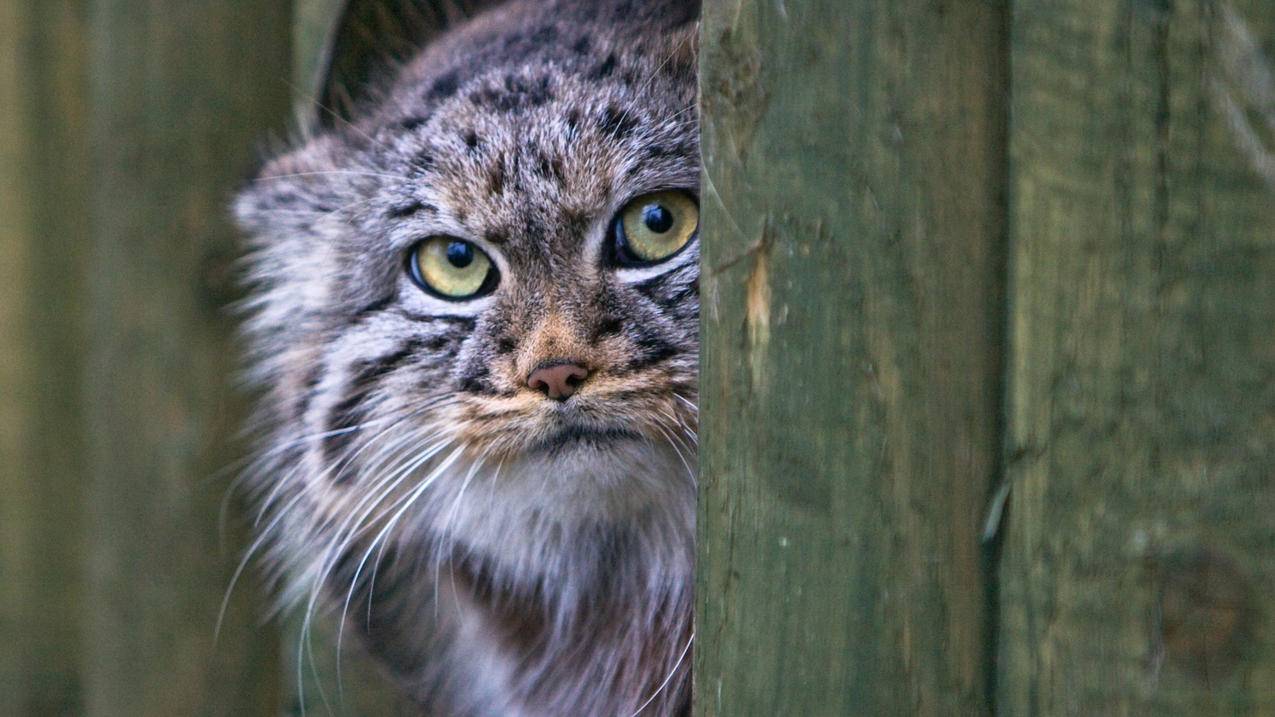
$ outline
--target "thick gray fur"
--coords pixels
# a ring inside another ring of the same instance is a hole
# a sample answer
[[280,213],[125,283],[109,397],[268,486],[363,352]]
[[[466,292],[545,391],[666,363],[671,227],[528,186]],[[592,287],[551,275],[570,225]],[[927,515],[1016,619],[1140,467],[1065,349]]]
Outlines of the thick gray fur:
[[[653,267],[616,268],[605,261],[611,219],[633,197],[669,188],[698,193],[699,161],[695,68],[698,3],[688,0],[529,0],[507,4],[441,36],[347,122],[271,161],[236,201],[236,216],[251,238],[250,373],[264,395],[258,417],[263,450],[247,476],[262,509],[259,543],[286,605],[301,605],[310,620],[336,614],[430,715],[672,715],[688,710],[693,567],[698,329],[698,248],[694,245]],[[435,234],[462,237],[483,247],[501,272],[494,294],[463,303],[436,298],[416,287],[404,269],[410,246]],[[525,385],[530,367],[559,357],[587,365],[592,375],[569,402],[554,402]]]

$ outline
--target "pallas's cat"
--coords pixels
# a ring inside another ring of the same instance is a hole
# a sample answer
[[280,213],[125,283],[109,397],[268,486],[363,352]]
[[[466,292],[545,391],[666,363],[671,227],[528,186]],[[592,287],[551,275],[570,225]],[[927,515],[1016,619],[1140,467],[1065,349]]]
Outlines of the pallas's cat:
[[354,115],[270,162],[236,201],[236,216],[251,239],[250,362],[263,394],[258,423],[263,449],[248,478],[262,507],[260,542],[287,601],[319,619],[341,619],[430,715],[668,715],[688,710],[693,560],[698,329],[698,127],[695,68],[698,3],[684,0],[514,0],[445,33],[388,80]]

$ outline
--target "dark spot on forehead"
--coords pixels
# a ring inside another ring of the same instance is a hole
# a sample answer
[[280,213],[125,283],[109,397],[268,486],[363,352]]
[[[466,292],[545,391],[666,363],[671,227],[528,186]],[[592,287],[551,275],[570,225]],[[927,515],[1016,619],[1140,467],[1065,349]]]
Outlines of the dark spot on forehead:
[[506,178],[503,157],[498,157],[489,169],[488,176],[488,193],[493,196],[503,193]]
[[621,112],[615,105],[610,105],[598,114],[598,126],[601,132],[617,139],[621,139],[630,136],[638,126],[637,121],[626,112]]
[[534,79],[530,79],[511,74],[505,76],[501,85],[484,87],[470,94],[469,99],[476,105],[489,108],[501,113],[519,113],[530,107],[539,107],[552,100],[554,96],[550,87],[550,79],[547,75]]
[[549,44],[555,42],[558,37],[558,29],[552,25],[545,25],[536,30],[531,37],[532,42],[541,45]]
[[431,171],[435,165],[435,160],[431,150],[423,150],[412,159],[412,165],[419,170],[423,172]]
[[617,63],[617,59],[614,53],[607,55],[604,61],[597,66],[593,71],[592,76],[597,79],[603,79],[610,76],[613,72]]
[[541,240],[546,236],[547,232],[546,228],[542,222],[532,216],[528,216],[524,218],[523,229],[524,237],[531,240]]
[[455,94],[459,85],[459,79],[456,71],[451,71],[437,78],[430,88],[426,96],[426,100],[440,100],[448,98]]
[[398,127],[403,130],[410,131],[416,130],[428,122],[430,116],[416,115],[412,115],[401,119],[398,123]]
[[499,245],[505,243],[509,237],[502,231],[493,229],[494,230],[489,230],[485,233],[484,238],[486,241],[492,244]]
[[472,128],[463,133],[462,139],[467,148],[471,150],[477,150],[481,144],[481,140],[477,134]]
[[550,158],[544,153],[538,150],[535,152],[535,171],[541,177],[554,180],[560,184],[564,182],[564,177],[561,159],[557,157]]
[[578,128],[580,116],[580,110],[572,108],[565,117],[565,121],[568,131],[571,135],[575,134]]
[[572,49],[575,53],[583,55],[588,53],[591,48],[591,42],[589,36],[582,36],[572,45]]

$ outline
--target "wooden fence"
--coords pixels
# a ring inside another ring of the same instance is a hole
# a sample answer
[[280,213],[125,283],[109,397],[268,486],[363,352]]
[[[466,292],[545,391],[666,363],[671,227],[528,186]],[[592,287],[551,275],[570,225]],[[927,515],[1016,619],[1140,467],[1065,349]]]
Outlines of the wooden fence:
[[701,559],[696,659],[697,709],[703,715],[973,714],[1122,715],[1275,714],[1275,85],[1275,6],[1261,0],[750,1],[710,2],[702,31],[705,128]]
[[[702,469],[696,663],[697,715],[1275,715],[1275,7],[1264,0],[707,0],[701,44],[704,123]],[[233,388],[232,262],[238,248],[224,208],[265,138],[283,136],[314,90],[310,81],[344,0],[0,0],[0,715],[264,715],[297,713],[300,681],[312,713],[325,714],[319,683],[335,714],[404,714],[373,669],[347,654],[341,696],[320,634],[315,667],[295,664],[296,630],[260,622],[267,606],[251,577],[235,592],[219,640],[212,639],[219,603],[245,542],[234,503],[224,532],[217,518],[236,457],[244,400]]]

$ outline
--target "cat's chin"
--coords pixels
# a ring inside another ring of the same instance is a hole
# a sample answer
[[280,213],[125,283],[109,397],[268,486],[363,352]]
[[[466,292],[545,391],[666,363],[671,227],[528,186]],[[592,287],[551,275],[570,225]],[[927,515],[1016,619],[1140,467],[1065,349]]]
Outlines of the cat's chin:
[[670,550],[680,550],[680,543],[690,541],[693,530],[695,496],[694,457],[683,448],[631,434],[578,433],[553,437],[550,441],[500,461],[498,469],[487,464],[471,474],[471,467],[457,466],[434,494],[424,517],[430,533],[514,562],[535,561],[534,552],[549,549],[546,539],[567,540],[581,529],[593,529],[600,525],[631,526],[660,533],[659,541],[668,541]]
[[671,501],[682,501],[694,493],[693,456],[688,456],[684,448],[654,441],[627,430],[572,427],[554,433],[517,454],[506,458],[488,488],[495,501],[532,511],[555,521],[616,521]]

